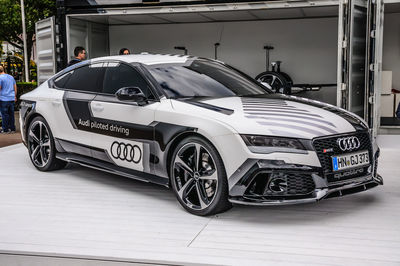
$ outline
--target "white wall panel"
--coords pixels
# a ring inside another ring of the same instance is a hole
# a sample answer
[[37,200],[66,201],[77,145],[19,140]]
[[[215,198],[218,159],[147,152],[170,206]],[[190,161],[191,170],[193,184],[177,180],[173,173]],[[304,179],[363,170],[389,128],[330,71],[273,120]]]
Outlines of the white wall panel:
[[381,95],[381,104],[380,113],[382,117],[392,117],[393,115],[393,107],[394,95],[392,94],[388,94],[384,95]]
[[393,76],[392,83],[394,89],[400,90],[400,13],[395,13],[393,14],[385,14],[384,22],[383,59],[383,70],[392,71],[393,73],[392,78]]
[[69,22],[70,37],[68,50],[69,48],[69,61],[74,57],[74,48],[77,46],[82,46],[87,49],[88,54],[88,59],[108,55],[109,53],[108,27],[104,25],[86,21],[78,20],[70,17]]
[[84,21],[72,19],[70,19],[69,22],[69,32],[70,30],[69,39],[69,45],[68,50],[69,56],[68,60],[70,60],[75,57],[74,56],[74,48],[77,46],[81,46],[86,48],[87,50],[88,44],[88,25],[89,23]]
[[174,46],[186,46],[191,54],[206,57],[214,57],[214,42],[220,42],[219,59],[236,67],[253,76],[259,73],[265,69],[265,52],[262,47],[267,43],[276,47],[271,54],[271,59],[283,61],[282,69],[291,75],[296,83],[336,83],[337,47],[337,18],[324,18],[322,19],[305,19],[262,21],[240,22],[206,23],[159,25],[136,25],[110,26],[110,48],[111,54],[117,54],[121,47],[128,47],[136,54],[144,51],[158,53],[181,53],[173,49]]

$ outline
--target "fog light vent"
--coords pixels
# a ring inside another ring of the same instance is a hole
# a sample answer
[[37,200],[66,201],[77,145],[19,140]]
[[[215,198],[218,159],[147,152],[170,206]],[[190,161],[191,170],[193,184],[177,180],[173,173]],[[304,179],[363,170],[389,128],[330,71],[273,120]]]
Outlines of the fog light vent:
[[315,185],[313,180],[310,174],[294,173],[271,173],[269,181],[264,192],[264,196],[291,196],[306,195],[314,191]]
[[288,186],[286,177],[284,175],[283,177],[271,178],[271,179],[268,185],[268,189],[273,192],[280,193],[286,193],[287,191]]

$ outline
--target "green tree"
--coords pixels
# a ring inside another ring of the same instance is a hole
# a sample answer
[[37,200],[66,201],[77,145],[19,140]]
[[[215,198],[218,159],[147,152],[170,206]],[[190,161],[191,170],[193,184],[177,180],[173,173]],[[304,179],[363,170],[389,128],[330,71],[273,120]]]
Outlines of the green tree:
[[[21,9],[20,0],[0,0],[0,40],[8,42],[23,51],[22,28]],[[24,0],[25,8],[25,17],[27,41],[27,50],[28,58],[31,58],[32,47],[35,40],[35,22],[42,19],[52,16],[56,14],[56,0]]]

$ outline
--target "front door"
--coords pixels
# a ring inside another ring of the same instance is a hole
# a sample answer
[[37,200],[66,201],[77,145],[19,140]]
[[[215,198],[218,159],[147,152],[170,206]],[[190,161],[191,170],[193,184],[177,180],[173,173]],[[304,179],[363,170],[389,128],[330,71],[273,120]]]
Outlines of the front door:
[[[153,126],[150,125],[154,121],[155,111],[161,102],[156,101],[154,95],[151,91],[150,86],[137,69],[130,65],[119,62],[108,62],[106,69],[103,88],[102,92],[91,102],[93,140],[92,145],[98,149],[104,150],[111,162],[119,166],[143,172],[150,173],[151,171],[149,164],[150,160],[150,151],[154,136]],[[125,87],[137,87],[141,89],[149,101],[145,103],[140,103],[118,100],[115,94],[119,89]]]

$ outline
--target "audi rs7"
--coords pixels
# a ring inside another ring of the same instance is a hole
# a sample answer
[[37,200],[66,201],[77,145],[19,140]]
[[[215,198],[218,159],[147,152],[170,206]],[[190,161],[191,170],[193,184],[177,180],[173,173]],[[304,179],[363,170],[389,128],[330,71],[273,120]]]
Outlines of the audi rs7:
[[133,55],[104,57],[85,61],[67,68],[53,76],[33,91],[22,96],[21,119],[22,138],[28,149],[29,156],[34,166],[41,171],[49,171],[63,168],[68,162],[75,163],[108,172],[171,187],[181,205],[188,211],[197,215],[210,215],[230,209],[232,203],[255,205],[289,204],[311,202],[367,190],[384,182],[377,172],[379,149],[366,124],[360,117],[347,111],[325,103],[293,96],[275,94],[245,74],[219,61],[187,56],[142,54]]

